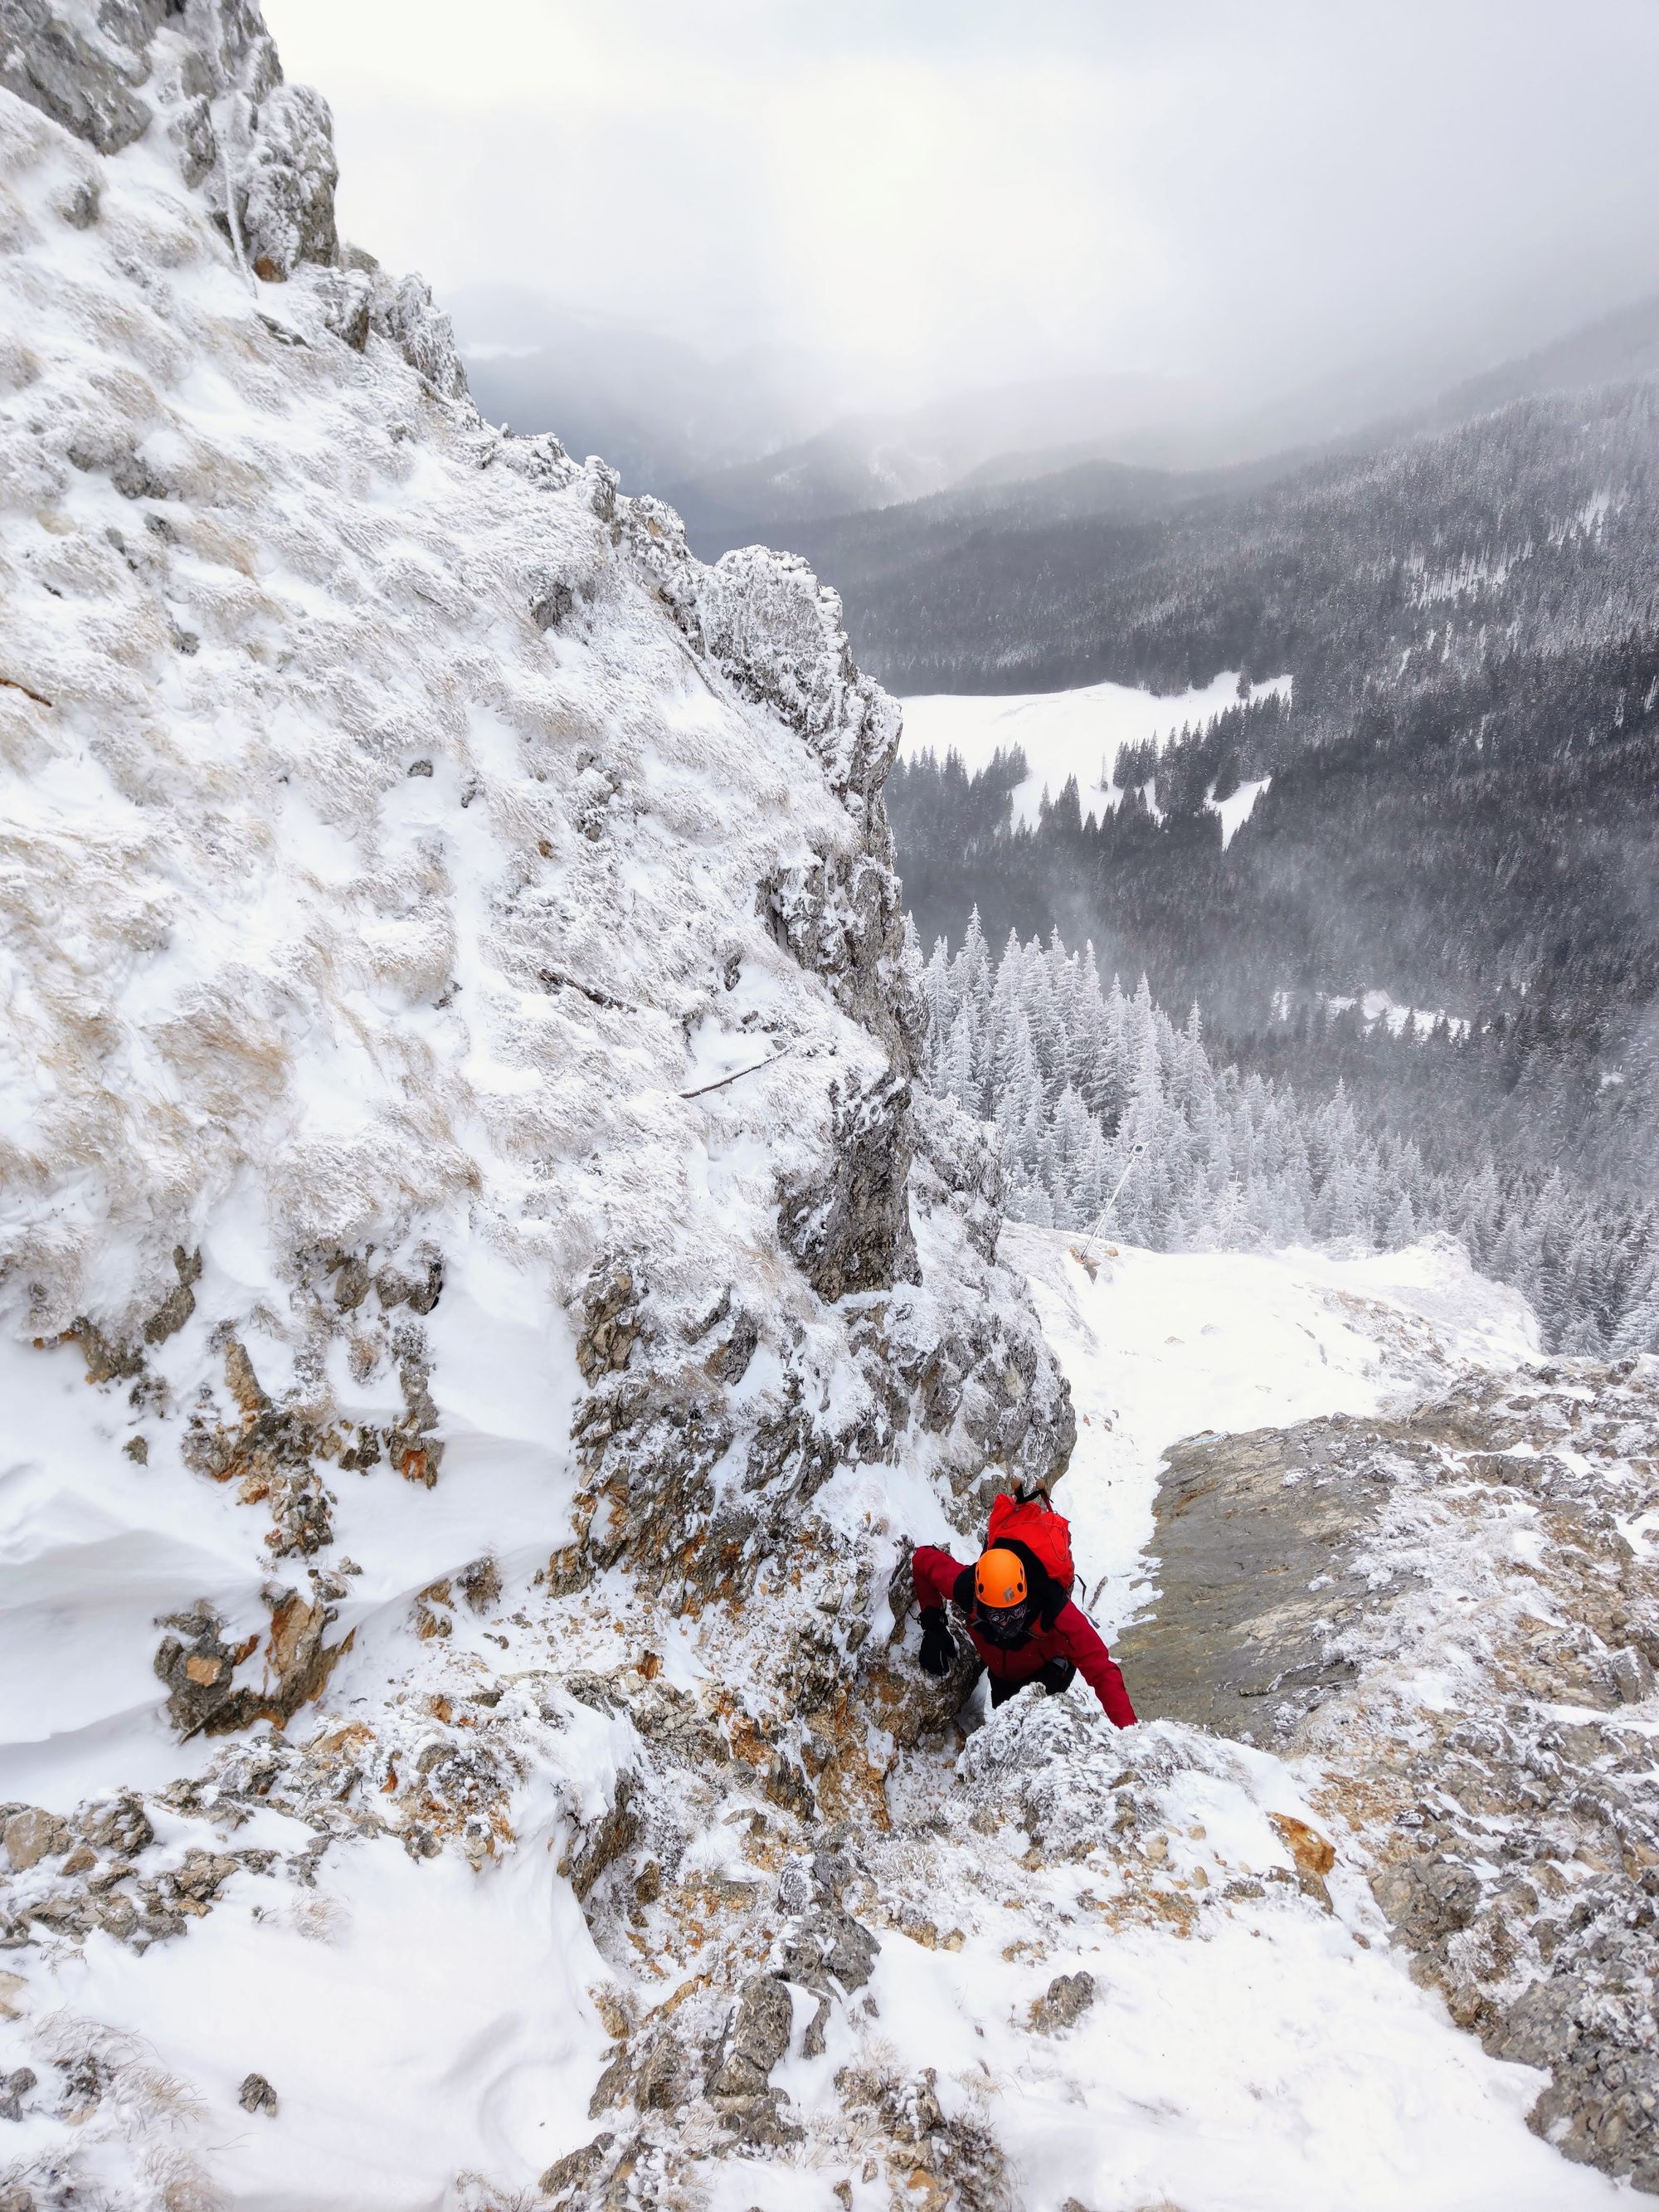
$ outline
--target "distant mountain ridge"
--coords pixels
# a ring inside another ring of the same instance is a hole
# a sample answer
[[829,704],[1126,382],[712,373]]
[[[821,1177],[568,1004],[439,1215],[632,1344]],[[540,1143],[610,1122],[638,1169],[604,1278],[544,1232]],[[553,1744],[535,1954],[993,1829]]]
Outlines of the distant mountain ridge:
[[1102,407],[1086,419],[1085,385],[1068,387],[1079,416],[1067,442],[1023,435],[1017,411],[975,426],[977,438],[950,436],[940,424],[944,409],[895,422],[872,418],[836,426],[798,447],[671,486],[667,494],[705,557],[756,539],[804,550],[848,543],[914,547],[905,515],[975,523],[998,513],[1150,517],[1215,495],[1249,493],[1322,459],[1374,451],[1414,433],[1447,428],[1514,401],[1659,374],[1659,295],[1654,295],[1438,392],[1357,409],[1330,383],[1247,410],[1227,410],[1200,388],[1147,380],[1098,380],[1103,403],[1124,384],[1115,419]]
[[1428,413],[1436,422],[1452,422],[1521,398],[1659,375],[1659,295],[1653,295],[1571,331],[1561,338],[1454,387]]
[[994,483],[1025,469],[1031,452],[1050,449],[1058,436],[1067,453],[1093,459],[1103,447],[1181,436],[1183,425],[1217,420],[1224,411],[1218,392],[1178,380],[1132,373],[1047,380],[971,390],[912,410],[851,416],[792,447],[669,486],[665,495],[682,514],[695,544],[720,547],[785,533],[799,521],[901,504],[979,480]]
[[1135,372],[1067,375],[968,388],[910,408],[849,410],[831,375],[803,349],[756,345],[719,358],[647,325],[563,305],[526,285],[465,285],[448,299],[471,387],[485,418],[532,434],[550,429],[573,453],[603,452],[630,489],[654,491],[675,507],[704,558],[749,542],[795,546],[827,521],[946,499],[974,512],[1010,505],[1072,512],[1158,512],[1206,495],[1275,480],[1318,456],[1369,448],[1412,430],[1445,426],[1513,399],[1654,374],[1659,368],[1659,295],[1640,301],[1460,380],[1456,361],[1381,360],[1268,399],[1240,404],[1215,384]]

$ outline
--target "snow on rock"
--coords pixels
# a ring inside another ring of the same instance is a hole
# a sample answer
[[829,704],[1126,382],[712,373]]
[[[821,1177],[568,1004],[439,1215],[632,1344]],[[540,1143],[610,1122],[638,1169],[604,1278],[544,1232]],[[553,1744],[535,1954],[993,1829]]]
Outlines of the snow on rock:
[[[1513,2089],[1534,2130],[1575,2160],[1659,2191],[1658,2077],[1651,2027],[1659,1817],[1652,1758],[1655,1662],[1659,1656],[1659,1559],[1646,1532],[1659,1522],[1659,1378],[1653,1362],[1540,1364],[1526,1309],[1443,1245],[1346,1262],[1296,1254],[1240,1261],[1115,1253],[1091,1280],[1060,1237],[1024,1229],[1010,1234],[1073,1381],[1081,1437],[1066,1492],[1087,1565],[1103,1569],[1103,1622],[1135,1614],[1118,1648],[1133,1692],[1182,1749],[1216,1772],[1217,1736],[1234,1738],[1250,1788],[1325,1840],[1317,1856],[1279,1821],[1302,1887],[1364,1933],[1369,1893],[1423,1983],[1497,2059],[1540,2069]],[[1056,1771],[1071,1754],[1062,1742],[1018,1780],[1029,1826],[1087,1828],[1089,1788]],[[1135,1586],[1127,1557],[1148,1536],[1150,1577]],[[991,1764],[976,1737],[963,1762]],[[1346,2016],[1323,2023],[1346,2042]]]
[[909,1089],[920,1030],[880,793],[898,718],[849,659],[836,602],[799,562],[750,550],[702,568],[667,508],[619,497],[614,471],[480,422],[429,295],[336,238],[326,106],[286,84],[251,0],[17,0],[0,76],[0,2203],[48,2208],[793,2207],[1224,2212],[1263,2204],[1589,2206],[1612,2188],[1525,2130],[1539,2075],[1483,2052],[1390,1958],[1364,1834],[1325,1811],[1334,1763],[1230,1742],[1174,1717],[1117,1737],[1079,1689],[981,1714],[916,1669],[908,1545],[973,1541],[998,1487],[1062,1474],[1107,1626],[1159,1600],[1140,1570],[1160,1456],[1196,1428],[1380,1411],[1528,1353],[1522,1315],[1434,1253],[1362,1264],[1115,1258],[1091,1283],[1055,1241],[1000,1234],[1001,1176],[990,1133]]
[[[918,1028],[881,793],[898,714],[850,660],[836,602],[798,562],[750,551],[702,568],[666,508],[618,498],[614,471],[480,422],[429,295],[336,239],[326,106],[289,86],[247,0],[86,9],[27,0],[0,90],[1,825],[4,908],[0,1060],[0,1666],[5,1669],[0,2055],[21,2116],[0,2148],[8,2202],[428,2204],[526,2187],[581,2144],[612,2036],[671,1997],[695,2098],[753,1942],[748,1838],[775,1857],[823,1820],[884,1817],[884,1771],[931,1708],[878,1637],[905,1532],[964,1524],[995,1480],[1053,1476],[1072,1437],[1066,1389],[994,1246],[1000,1182],[982,1133],[908,1091]],[[763,2112],[707,2107],[694,2164],[763,2132]]]
[[[888,1936],[878,1997],[904,1996],[892,2039],[929,2039],[939,2073],[976,2085],[1006,2163],[1009,2202],[1022,2206],[1192,2207],[1236,2212],[1266,2204],[1376,2208],[1512,2205],[1536,2212],[1613,2203],[1616,2191],[1599,2176],[1567,2168],[1520,2124],[1537,2076],[1489,2060],[1400,1969],[1346,1840],[1335,1847],[1300,1775],[1274,1759],[1166,1720],[1145,1723],[1127,1744],[1073,1698],[1050,1703],[1027,1692],[971,1736],[932,1838],[907,1855],[917,1917],[902,1947]],[[905,1862],[895,1852],[888,1893],[902,1893]]]
[[1080,1237],[1010,1223],[1000,1249],[1026,1276],[1046,1334],[1065,1360],[1079,1427],[1065,1501],[1077,1533],[1077,1562],[1104,1629],[1119,1627],[1136,1612],[1164,1452],[1180,1438],[1275,1428],[1331,1413],[1365,1414],[1424,1395],[1470,1366],[1509,1372],[1537,1354],[1537,1323],[1518,1293],[1475,1275],[1462,1248],[1449,1239],[1349,1260],[1305,1251],[1272,1255],[1165,1255],[1096,1245],[1092,1275],[1074,1256]]

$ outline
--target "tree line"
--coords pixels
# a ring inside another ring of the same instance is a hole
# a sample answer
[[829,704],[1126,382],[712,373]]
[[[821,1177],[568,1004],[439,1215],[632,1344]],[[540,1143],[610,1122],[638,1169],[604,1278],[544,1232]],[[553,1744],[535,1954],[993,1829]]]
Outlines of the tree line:
[[[907,940],[929,1014],[925,1076],[931,1087],[996,1127],[1013,1218],[1084,1231],[1119,1187],[1112,1227],[1124,1240],[1160,1250],[1280,1249],[1305,1243],[1356,1249],[1395,1249],[1433,1230],[1457,1236],[1478,1268],[1521,1290],[1534,1308],[1551,1349],[1596,1355],[1659,1349],[1659,1209],[1644,1194],[1584,1189],[1546,1159],[1495,1150],[1462,1133],[1451,1155],[1360,1114],[1340,1077],[1323,1097],[1212,1055],[1196,1007],[1178,1027],[1156,1002],[1146,978],[1127,994],[1115,976],[1103,986],[1092,945],[1072,951],[1056,930],[1045,942],[1011,936],[1000,957],[992,956],[975,911],[956,953],[941,939],[925,963],[913,928]],[[1480,1052],[1480,1040],[1441,1023],[1437,1036],[1371,1024],[1366,1046],[1405,1065],[1422,1052]]]

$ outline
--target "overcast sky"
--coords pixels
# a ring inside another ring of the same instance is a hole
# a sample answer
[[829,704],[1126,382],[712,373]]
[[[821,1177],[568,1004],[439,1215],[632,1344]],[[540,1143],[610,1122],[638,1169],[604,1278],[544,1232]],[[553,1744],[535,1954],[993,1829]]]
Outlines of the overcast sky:
[[1098,368],[1156,369],[1247,391],[1292,385],[1380,351],[1508,349],[1659,286],[1659,3],[1650,0],[264,0],[289,77],[319,84],[335,109],[345,230],[397,269],[420,268],[442,293],[470,280],[520,281],[570,306],[644,322],[721,354],[759,340],[805,346],[873,398]]

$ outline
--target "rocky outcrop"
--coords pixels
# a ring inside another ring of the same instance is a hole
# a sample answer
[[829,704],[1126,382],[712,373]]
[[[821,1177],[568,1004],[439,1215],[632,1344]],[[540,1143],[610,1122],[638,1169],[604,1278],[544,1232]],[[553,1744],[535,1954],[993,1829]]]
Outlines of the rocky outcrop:
[[627,1262],[619,1260],[608,1264],[596,1261],[583,1294],[580,1326],[576,1344],[576,1361],[585,1380],[592,1384],[608,1373],[626,1370],[641,1330],[641,1293]]
[[781,1976],[764,1972],[753,1977],[744,1987],[732,2015],[708,2086],[714,2097],[751,2096],[767,2087],[772,2069],[787,2052],[793,2027],[793,2008],[787,1983]]
[[916,1255],[908,1218],[911,1140],[909,1087],[902,1079],[890,1075],[877,1085],[848,1096],[832,1085],[833,1155],[829,1170],[805,1190],[786,1198],[781,1224],[783,1240],[820,1297],[833,1304],[848,1293],[889,1290],[899,1280],[915,1279]]
[[896,1075],[907,1078],[915,1070],[924,1016],[903,959],[902,903],[882,787],[897,750],[901,725],[898,705],[855,667],[844,629],[840,599],[798,559],[752,547],[729,552],[710,568],[691,558],[678,518],[656,501],[645,497],[629,502],[625,540],[696,655],[708,657],[746,697],[774,712],[806,740],[847,811],[853,834],[842,845],[770,873],[757,888],[757,906],[769,929],[802,966],[827,980],[842,1008],[886,1045]]
[[[288,84],[255,0],[104,0],[95,11],[67,9],[59,0],[9,0],[0,51],[0,83],[106,155],[147,137],[166,146],[186,188],[201,192],[252,281],[278,285],[305,264],[328,271],[328,319],[337,334],[361,351],[372,328],[396,346],[437,394],[464,400],[467,387],[448,323],[418,276],[391,281],[370,255],[339,245],[333,203],[337,174],[329,105],[313,88]],[[88,179],[85,223],[96,220],[96,180]]]
[[1358,1622],[1371,1601],[1368,1576],[1358,1562],[1376,1515],[1390,1495],[1389,1478],[1376,1457],[1376,1430],[1346,1416],[1294,1429],[1189,1439],[1170,1450],[1158,1497],[1155,1569],[1159,1595],[1152,1611],[1121,1637],[1118,1653],[1149,1709],[1226,1733],[1267,1740],[1355,1674],[1355,1662],[1340,1654],[1340,1632]]
[[1039,2033],[1055,2034],[1073,2027],[1095,2001],[1096,1986],[1093,1976],[1085,1971],[1056,1977],[1031,2008],[1031,2025]]
[[333,155],[331,112],[319,94],[309,88],[278,84],[256,106],[246,160],[231,165],[238,199],[237,222],[254,276],[267,283],[284,280],[304,261],[330,266],[339,258],[333,204],[338,169]]
[[[101,19],[95,28],[84,29],[51,0],[8,0],[0,56],[0,83],[106,155],[118,152],[143,136],[153,120],[154,108],[139,93],[149,75],[144,47],[161,10],[105,9],[117,35],[110,36]],[[138,40],[137,48],[118,35],[129,22]]]
[[211,203],[257,276],[271,283],[288,276],[302,258],[329,264],[337,258],[332,194],[337,176],[327,104],[313,90],[285,86],[274,47],[251,0],[192,0],[188,9],[158,0],[106,0],[94,11],[70,10],[46,0],[13,0],[0,82],[103,153],[113,153],[157,129],[171,147],[187,186],[208,188]]
[[1159,1499],[1154,1609],[1117,1646],[1143,1709],[1321,1759],[1330,1776],[1329,1807],[1353,1826],[1372,1860],[1371,1891],[1420,1979],[1442,1990],[1453,2016],[1497,2055],[1549,2071],[1531,2124],[1564,2152],[1659,2194],[1659,2054],[1652,2028],[1659,1901],[1659,1808],[1649,1752],[1659,1609],[1659,1363],[1569,1363],[1516,1380],[1474,1379],[1406,1416],[1322,1420],[1246,1437],[1191,1438],[1171,1452]]
[[[220,1618],[205,1603],[190,1613],[168,1616],[160,1625],[166,1632],[154,1660],[155,1673],[168,1689],[167,1716],[182,1737],[232,1732],[265,1720],[283,1723],[319,1694],[351,1642],[349,1634],[329,1644],[325,1637],[338,1613],[316,1585],[308,1599],[293,1589],[272,1588],[266,1595],[270,1611],[270,1632],[263,1643],[258,1633],[233,1644],[226,1640]],[[264,1661],[259,1681],[236,1683],[237,1670],[262,1650]]]
[[[0,1291],[28,1379],[31,1458],[56,1583],[28,1564],[28,1605],[96,1604],[96,1637],[51,1630],[79,1669],[40,1725],[119,1745],[137,1702],[149,1776],[158,1717],[191,1745],[168,1788],[3,1810],[0,1936],[24,1986],[65,1946],[189,1942],[195,1921],[229,1911],[255,1948],[274,1926],[325,1936],[337,1853],[392,1869],[376,1909],[446,1911],[445,1856],[533,1887],[521,1976],[611,2045],[586,2081],[599,2132],[546,2179],[568,2203],[696,2203],[708,2161],[823,2144],[925,2203],[1012,2203],[994,2139],[936,2075],[882,2053],[877,1848],[914,1854],[900,1758],[955,1742],[950,1695],[907,1656],[903,1559],[917,1508],[971,1525],[994,1487],[1060,1473],[1075,1435],[1069,1397],[1017,1278],[996,1263],[1000,1170],[987,1133],[911,1091],[920,1024],[882,797],[898,710],[852,663],[836,602],[799,562],[750,550],[704,568],[666,508],[622,496],[615,471],[480,422],[431,295],[337,239],[326,105],[285,82],[252,0],[21,2],[27,49],[0,102],[9,256],[0,326],[7,665],[0,700],[8,939],[29,976],[17,1045],[40,1085],[0,1127]],[[203,2160],[230,2130],[255,2161],[308,2125],[303,2028],[272,2014],[245,2052],[204,2057]],[[83,2195],[118,2119],[161,2106],[95,2021],[66,2024],[49,2057],[84,2085],[52,2105],[52,2156]],[[785,2094],[787,2057],[844,2073],[829,2124]],[[223,2192],[167,2147],[168,2189],[204,2203]],[[318,1946],[319,2002],[342,1969]],[[490,1883],[462,1883],[487,1923]]]

